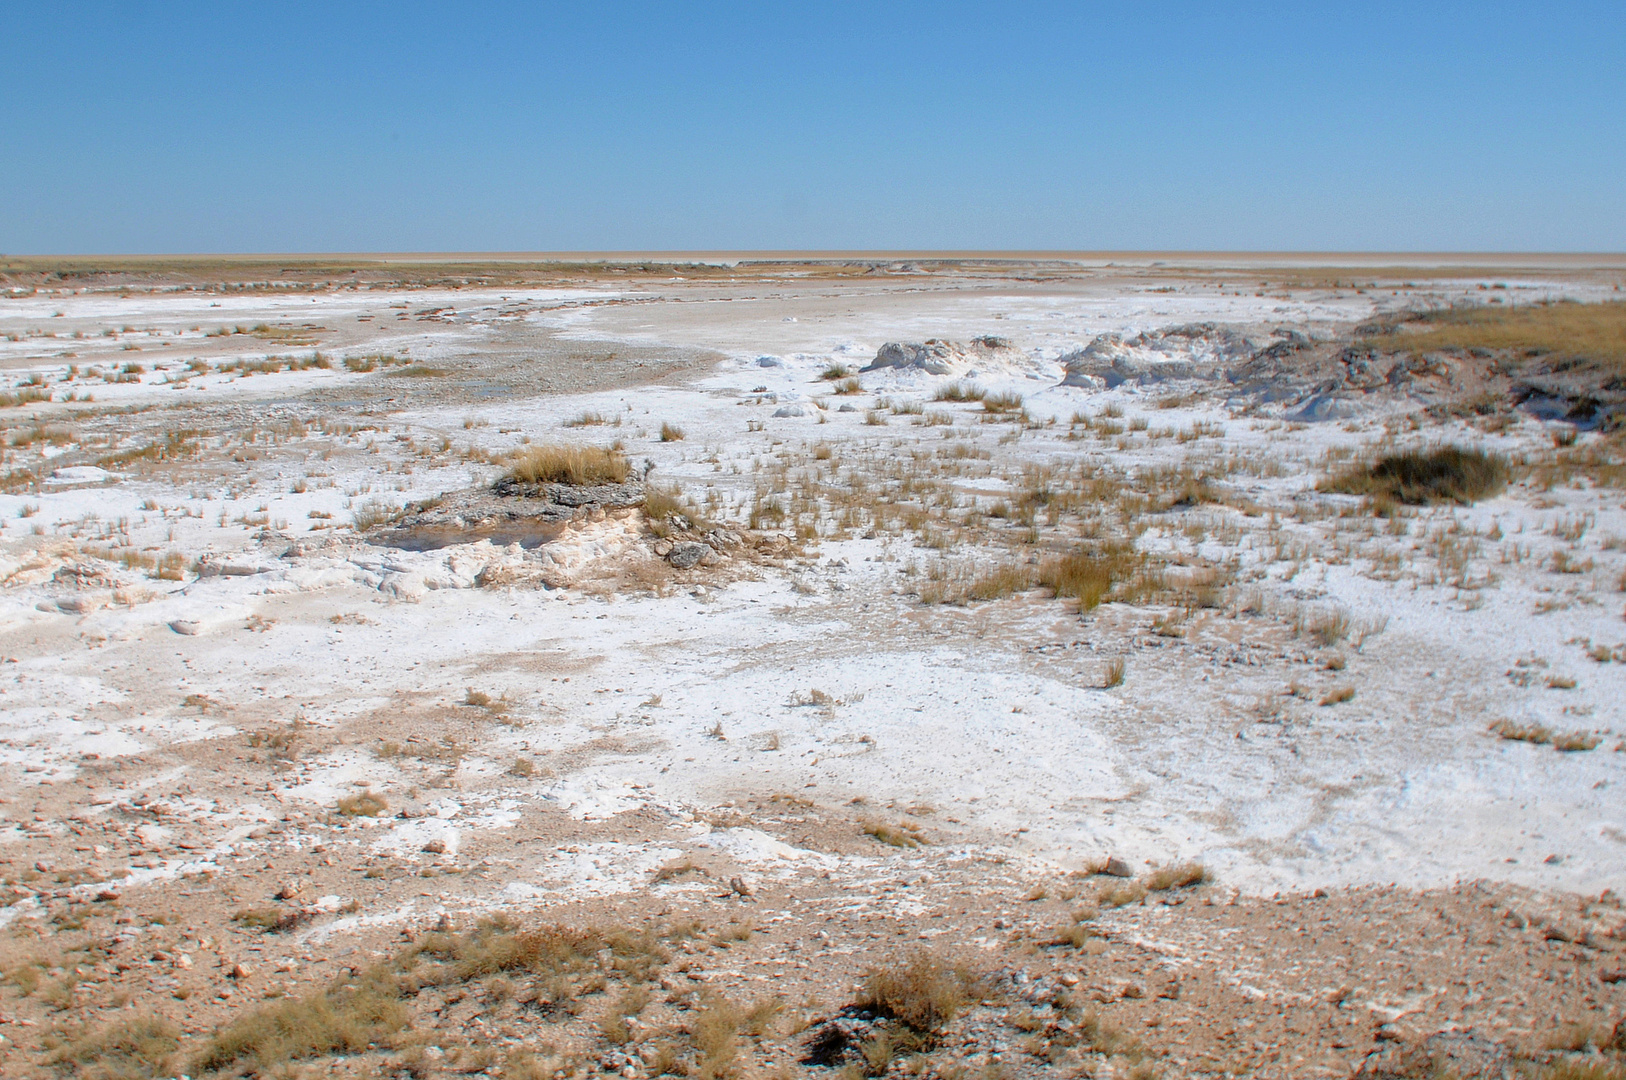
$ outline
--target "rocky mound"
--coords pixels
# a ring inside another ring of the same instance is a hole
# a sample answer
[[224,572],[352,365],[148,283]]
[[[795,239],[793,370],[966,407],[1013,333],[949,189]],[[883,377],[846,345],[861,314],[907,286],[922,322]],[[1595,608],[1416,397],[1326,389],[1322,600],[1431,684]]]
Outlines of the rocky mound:
[[567,525],[580,521],[602,520],[607,512],[633,509],[644,504],[646,489],[642,480],[616,484],[578,485],[559,483],[528,483],[504,477],[489,489],[474,489],[450,494],[415,505],[394,521],[369,532],[368,539],[381,544],[415,550],[424,550],[484,540],[500,545],[517,543],[532,548],[556,539]]
[[916,371],[928,374],[961,377],[983,369],[1026,369],[1032,367],[1030,359],[1006,339],[993,336],[980,336],[965,344],[939,339],[930,339],[920,343],[889,342],[883,345],[872,362],[863,368],[864,372],[883,370]]
[[1062,385],[1109,389],[1128,381],[1145,382],[1215,376],[1219,369],[1253,357],[1259,347],[1244,335],[1212,323],[1199,323],[1143,332],[1130,338],[1114,333],[1099,334],[1088,346],[1060,358],[1067,372]]
[[1335,420],[1361,414],[1379,403],[1402,399],[1445,410],[1499,411],[1517,405],[1536,411],[1581,418],[1609,413],[1611,396],[1606,386],[1597,382],[1578,388],[1573,372],[1556,373],[1527,362],[1519,364],[1485,350],[1441,350],[1418,355],[1387,350],[1374,343],[1372,328],[1359,326],[1352,336],[1318,340],[1290,327],[1249,333],[1205,322],[1150,331],[1127,338],[1117,334],[1101,334],[1086,347],[1061,358],[1068,372],[1061,385],[1104,390],[1123,385],[1148,386],[1183,381],[1209,385],[1224,395],[1226,406],[1237,411],[1303,421]]

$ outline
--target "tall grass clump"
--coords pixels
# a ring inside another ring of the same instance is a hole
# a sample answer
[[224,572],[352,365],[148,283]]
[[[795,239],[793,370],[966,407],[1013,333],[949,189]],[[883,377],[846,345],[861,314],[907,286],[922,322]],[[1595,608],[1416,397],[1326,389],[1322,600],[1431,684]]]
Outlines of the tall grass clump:
[[1499,493],[1507,484],[1510,474],[1508,462],[1498,455],[1456,446],[1443,446],[1427,450],[1413,450],[1384,456],[1371,463],[1354,466],[1323,481],[1320,486],[1323,491],[1372,497],[1376,501],[1387,500],[1416,505],[1440,502],[1454,502],[1466,505]]
[[1106,545],[1098,550],[1082,550],[1054,557],[1041,564],[1038,583],[1051,589],[1057,598],[1078,599],[1082,611],[1092,610],[1108,599],[1116,586],[1139,575],[1143,569],[1144,559],[1130,544],[1120,542]]
[[512,462],[505,478],[520,483],[560,483],[579,486],[626,482],[631,472],[631,466],[624,454],[612,449],[549,444],[529,447],[518,453]]
[[955,382],[939,388],[934,396],[935,401],[960,403],[983,400],[988,393],[985,389],[973,383]]

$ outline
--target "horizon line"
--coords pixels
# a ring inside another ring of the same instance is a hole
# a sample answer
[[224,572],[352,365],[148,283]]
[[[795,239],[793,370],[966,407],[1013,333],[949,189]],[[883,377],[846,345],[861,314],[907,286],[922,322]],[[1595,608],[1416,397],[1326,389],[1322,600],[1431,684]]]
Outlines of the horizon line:
[[0,253],[0,260],[19,262],[85,261],[126,261],[160,263],[219,261],[290,264],[338,262],[409,263],[693,263],[732,264],[753,262],[960,261],[1103,263],[1116,262],[1205,264],[1228,261],[1345,265],[1506,265],[1626,267],[1626,252],[1490,251],[1350,251],[1110,249],[684,249],[606,250],[560,251],[281,252],[111,253],[46,254]]

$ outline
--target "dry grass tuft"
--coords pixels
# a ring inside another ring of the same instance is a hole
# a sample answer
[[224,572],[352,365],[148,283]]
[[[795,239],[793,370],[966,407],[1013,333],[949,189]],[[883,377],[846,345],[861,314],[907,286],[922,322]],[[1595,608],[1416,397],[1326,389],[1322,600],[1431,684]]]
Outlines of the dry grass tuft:
[[1445,446],[1427,450],[1414,450],[1382,457],[1373,463],[1357,466],[1325,479],[1319,486],[1323,491],[1372,497],[1375,503],[1390,501],[1411,504],[1454,502],[1466,505],[1497,494],[1506,486],[1510,473],[1507,461],[1497,455],[1455,446]]
[[720,996],[709,1000],[702,1005],[690,1028],[690,1036],[700,1059],[691,1075],[699,1080],[713,1080],[730,1074],[733,1070],[740,1028],[745,1018],[740,1009],[729,999]]
[[1105,907],[1121,907],[1144,900],[1148,891],[1146,885],[1133,881],[1105,883],[1100,889],[1096,898],[1098,905]]
[[82,1034],[54,1052],[48,1061],[85,1080],[142,1080],[169,1072],[166,1063],[179,1046],[179,1033],[165,1018],[146,1016],[122,1021]]
[[1200,862],[1188,861],[1157,869],[1145,878],[1144,883],[1147,889],[1154,891],[1165,891],[1171,889],[1189,887],[1204,884],[1210,880],[1208,872]]
[[1521,741],[1538,745],[1551,744],[1554,734],[1551,729],[1539,724],[1523,725],[1504,719],[1492,724],[1489,731],[1506,741]]
[[976,384],[960,382],[955,382],[939,388],[935,394],[933,400],[943,402],[953,402],[957,403],[983,400],[987,394],[986,390]]
[[917,827],[907,823],[900,823],[895,826],[873,820],[863,821],[861,826],[864,833],[885,844],[901,848],[915,848],[929,843],[922,831]]
[[1103,689],[1110,689],[1122,685],[1126,676],[1126,660],[1120,656],[1109,661],[1105,670],[1103,682]]
[[376,817],[382,814],[388,807],[386,800],[381,796],[369,791],[365,791],[360,794],[339,799],[336,808],[339,813],[351,817]]
[[1040,584],[1050,588],[1058,598],[1076,598],[1084,611],[1092,610],[1110,597],[1116,585],[1139,576],[1144,569],[1145,559],[1129,543],[1109,543],[1095,550],[1083,550],[1051,558],[1041,565],[1038,579]]
[[977,988],[978,980],[966,971],[924,951],[916,951],[902,964],[873,969],[868,973],[863,991],[856,1004],[890,1018],[918,1032],[929,1033],[937,1031],[950,1022]]
[[983,396],[982,403],[985,410],[991,413],[1009,413],[1020,412],[1025,404],[1022,396],[1013,392],[1003,392],[996,394],[987,394]]
[[522,483],[560,483],[579,486],[626,482],[631,472],[631,466],[624,454],[612,449],[549,444],[530,447],[519,453],[512,461],[507,478]]
[[328,990],[255,1010],[227,1025],[212,1038],[194,1064],[194,1072],[213,1072],[233,1066],[246,1066],[250,1072],[261,1072],[288,1061],[328,1053],[357,1053],[403,1027],[408,1018],[394,988],[377,979],[363,978],[360,984],[340,984]]

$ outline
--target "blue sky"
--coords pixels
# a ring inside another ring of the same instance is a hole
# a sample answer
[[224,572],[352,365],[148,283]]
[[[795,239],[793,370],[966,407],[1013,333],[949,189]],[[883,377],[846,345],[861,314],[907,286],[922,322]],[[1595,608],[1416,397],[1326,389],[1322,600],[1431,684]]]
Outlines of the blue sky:
[[0,110],[0,253],[797,249],[1626,250],[1626,4],[908,4],[369,4],[6,3],[0,23],[5,105]]

